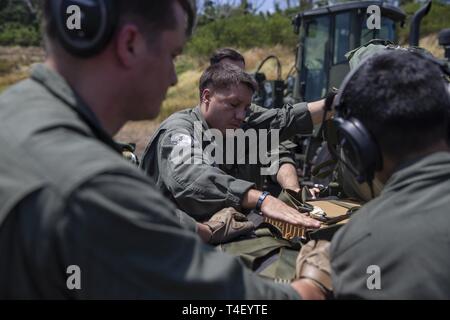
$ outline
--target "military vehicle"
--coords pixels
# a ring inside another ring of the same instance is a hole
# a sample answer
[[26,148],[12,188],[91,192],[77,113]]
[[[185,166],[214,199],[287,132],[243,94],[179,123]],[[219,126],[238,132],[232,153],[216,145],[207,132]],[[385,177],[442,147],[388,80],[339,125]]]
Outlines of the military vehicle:
[[445,57],[450,64],[450,29],[445,29],[441,31],[438,36],[439,45],[441,45],[444,49],[445,54],[444,52]]
[[[398,29],[404,26],[406,15],[403,10],[384,1],[354,1],[329,5],[301,12],[296,15],[292,22],[295,33],[300,36],[296,50],[296,61],[291,73],[286,80],[282,80],[280,76],[275,80],[267,80],[265,76],[259,72],[263,64],[269,59],[278,59],[272,56],[265,59],[257,70],[255,77],[260,85],[260,89],[253,102],[269,108],[281,107],[284,103],[295,103],[305,101],[315,101],[325,98],[332,88],[338,88],[349,69],[346,53],[374,39],[381,39],[394,43],[398,43]],[[342,184],[336,186],[335,190],[331,190],[335,185],[329,183],[334,179],[333,175],[336,162],[327,151],[327,147],[322,136],[322,127],[318,126],[311,137],[299,136],[293,140],[297,145],[294,150],[296,154],[298,164],[303,170],[302,184],[309,185],[321,184],[331,186],[328,190],[328,195],[346,196],[352,195],[367,201],[368,195],[361,196],[360,192],[343,192]],[[429,1],[415,13],[411,21],[409,40],[409,46],[418,46],[421,20],[431,9],[432,2]],[[373,5],[377,6],[380,10],[380,28],[369,28],[371,16],[375,13],[367,8]],[[446,49],[446,56],[450,56],[450,49],[449,30],[443,30],[439,37],[439,41]],[[350,189],[358,188],[354,183]]]
[[[356,1],[330,5],[300,12],[295,17],[292,22],[295,33],[299,35],[299,40],[296,51],[296,61],[293,72],[283,84],[280,83],[281,75],[275,80],[267,80],[264,74],[259,72],[263,64],[270,58],[278,59],[273,56],[267,57],[258,68],[255,74],[255,78],[262,86],[256,101],[263,101],[261,105],[268,107],[280,107],[283,103],[280,94],[294,102],[307,101],[315,101],[324,97],[331,87],[338,87],[349,69],[345,53],[373,39],[383,39],[397,42],[397,29],[405,23],[406,14],[399,8],[388,4],[383,1]],[[370,5],[376,5],[380,8],[381,20],[381,29],[367,29],[367,23],[368,15],[367,10]]]
[[[277,57],[271,56],[265,59],[258,68],[255,77],[260,84],[260,89],[253,102],[269,108],[277,108],[286,103],[295,103],[305,101],[315,101],[325,98],[333,87],[338,88],[350,68],[345,54],[350,51],[375,39],[381,39],[385,42],[398,43],[397,30],[404,25],[406,15],[401,9],[381,1],[359,1],[331,5],[301,12],[293,19],[294,32],[300,36],[296,51],[296,60],[295,65],[285,81],[281,80],[281,67]],[[346,219],[358,209],[359,205],[373,198],[381,189],[381,185],[376,181],[371,185],[358,183],[351,173],[342,165],[338,164],[337,158],[343,158],[342,154],[333,156],[329,150],[330,136],[321,135],[326,126],[317,126],[312,136],[297,136],[294,141],[297,145],[295,150],[298,166],[304,170],[300,183],[305,186],[320,186],[322,190],[319,200],[308,203],[322,209],[331,222],[316,232],[312,232],[286,224],[268,219],[266,221],[278,227],[282,232],[284,238],[300,237],[303,242],[313,239],[323,239],[330,240],[336,231]],[[412,17],[409,38],[409,46],[418,46],[421,20],[431,10],[431,0],[421,8]],[[278,61],[278,76],[276,80],[267,80],[264,74],[259,73],[263,64],[272,58]],[[379,29],[369,29],[367,21],[372,13],[367,8],[373,4],[380,8],[381,24]],[[446,58],[450,61],[450,28],[439,32],[439,44],[444,47]],[[267,187],[273,194],[280,187],[268,181]],[[295,208],[295,200],[289,199]],[[308,199],[302,194],[303,201]],[[335,225],[335,220],[340,223]]]
[[[298,14],[293,20],[294,32],[299,34],[299,42],[297,52],[295,82],[292,94],[295,101],[315,101],[323,98],[332,87],[338,87],[349,70],[348,64],[345,54],[349,51],[373,39],[383,39],[397,42],[397,29],[404,24],[406,15],[400,8],[390,5],[382,1],[363,1],[337,4],[305,11]],[[370,5],[377,5],[381,12],[381,29],[368,29],[367,22],[369,15],[367,11]]]

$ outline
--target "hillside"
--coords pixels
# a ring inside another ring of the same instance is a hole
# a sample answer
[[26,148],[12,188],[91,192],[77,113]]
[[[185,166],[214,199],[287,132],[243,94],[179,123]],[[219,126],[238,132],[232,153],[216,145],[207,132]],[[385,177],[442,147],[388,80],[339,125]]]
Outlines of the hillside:
[[[177,59],[176,65],[178,76],[178,81],[177,85],[168,91],[166,100],[164,101],[160,116],[156,119],[152,121],[148,121],[130,122],[125,125],[115,138],[120,141],[127,142],[132,142],[137,144],[137,152],[140,157],[148,141],[160,122],[174,112],[197,105],[198,101],[198,81],[203,70],[207,67],[208,63],[207,58],[194,58],[188,55],[183,55]],[[27,77],[32,63],[44,61],[44,53],[41,48],[33,47],[24,48],[22,47],[0,47],[0,92],[7,87]],[[272,54],[278,56],[282,64],[283,77],[285,77],[294,63],[295,57],[294,49],[278,45],[270,48],[255,48],[242,51],[247,62],[247,70],[251,72],[255,71],[261,61],[267,56]],[[426,48],[439,57],[443,57],[443,49],[437,45],[437,35],[433,34],[421,39],[420,45]],[[268,62],[261,71],[265,72],[269,79],[275,79],[276,73],[276,65],[272,62]]]
[[44,53],[42,49],[37,47],[20,47],[16,46],[12,47],[4,47],[0,46],[0,92],[9,86],[27,77],[31,65],[34,63],[40,62],[44,60]]

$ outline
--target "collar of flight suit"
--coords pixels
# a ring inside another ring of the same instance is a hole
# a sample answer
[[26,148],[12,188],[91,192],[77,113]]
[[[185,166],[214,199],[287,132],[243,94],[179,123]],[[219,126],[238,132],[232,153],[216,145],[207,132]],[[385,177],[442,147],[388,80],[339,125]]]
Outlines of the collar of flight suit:
[[194,132],[194,137],[197,137],[201,143],[204,141],[203,136],[209,141],[211,142],[211,138],[212,138],[211,134],[209,130],[211,129],[204,118],[201,111],[200,106],[198,106],[193,109],[193,113],[196,118],[202,123],[202,131],[201,133],[197,132]]
[[202,122],[202,126],[203,130],[208,130],[210,129],[209,126],[203,116],[201,111],[200,106],[196,106],[193,110],[193,113],[196,118],[200,121]]
[[450,179],[450,152],[446,151],[439,151],[404,162],[397,167],[396,170],[388,180],[382,191],[382,194],[398,191],[403,188],[410,187],[415,183],[419,189],[424,189],[429,185],[433,185],[440,181],[445,181]]
[[65,105],[69,107],[76,112],[82,121],[87,124],[97,138],[117,152],[120,152],[120,149],[103,127],[95,114],[83,100],[70,86],[62,76],[42,64],[37,64],[32,70],[30,78],[42,85]]

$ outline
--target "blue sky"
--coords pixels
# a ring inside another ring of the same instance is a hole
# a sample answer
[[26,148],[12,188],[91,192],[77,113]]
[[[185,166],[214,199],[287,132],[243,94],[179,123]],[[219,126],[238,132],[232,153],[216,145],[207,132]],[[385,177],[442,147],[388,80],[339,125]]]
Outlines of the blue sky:
[[[273,12],[274,10],[274,5],[276,2],[280,3],[281,7],[284,7],[286,1],[282,0],[251,0],[249,1],[261,9],[260,10],[260,11],[265,12],[270,11],[268,12]],[[221,3],[228,2],[237,3],[240,1],[234,0],[236,1],[224,0],[215,0],[215,2]],[[293,3],[296,0],[292,0]]]
[[270,12],[274,10],[274,3],[277,1],[273,0],[264,0],[264,3],[261,8],[260,11],[264,12],[269,11],[271,11]]
[[[282,8],[286,5],[285,1],[275,0],[256,0],[255,3],[262,3],[262,7],[261,7],[260,11],[265,12],[267,11],[272,12],[274,11],[274,5],[277,1],[279,3],[281,8]],[[294,1],[290,1],[293,3],[294,3]]]

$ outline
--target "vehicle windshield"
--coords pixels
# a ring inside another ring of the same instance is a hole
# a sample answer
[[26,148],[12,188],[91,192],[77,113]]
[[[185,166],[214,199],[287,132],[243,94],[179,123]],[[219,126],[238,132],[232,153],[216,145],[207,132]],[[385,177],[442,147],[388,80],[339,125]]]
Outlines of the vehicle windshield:
[[304,47],[304,66],[306,73],[305,86],[305,94],[304,99],[307,101],[312,101],[320,97],[325,95],[327,82],[327,73],[325,69],[326,65],[327,53],[326,55],[329,39],[330,16],[326,16],[313,19],[307,23],[306,28]]
[[367,28],[367,18],[363,19],[363,23],[362,23],[360,43],[364,44],[373,39],[384,39],[389,40],[395,42],[396,28],[395,22],[391,19],[383,16],[381,18],[381,29],[371,29],[373,30]]
[[[353,48],[366,43],[373,39],[384,39],[396,42],[396,24],[392,19],[381,16],[381,29],[368,29],[367,24],[367,17],[360,16],[362,23],[361,28],[354,29],[356,13],[347,11],[333,15],[326,15],[310,18],[305,23],[305,27],[303,53],[303,67],[301,81],[302,85],[301,94],[304,101],[315,101],[321,99],[326,95],[330,80],[332,84],[341,82],[335,79],[345,76],[346,70],[338,66],[347,65],[347,60],[345,54]],[[330,29],[332,20],[330,19],[334,19],[333,26],[333,30]]]

